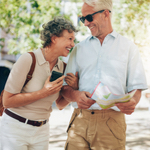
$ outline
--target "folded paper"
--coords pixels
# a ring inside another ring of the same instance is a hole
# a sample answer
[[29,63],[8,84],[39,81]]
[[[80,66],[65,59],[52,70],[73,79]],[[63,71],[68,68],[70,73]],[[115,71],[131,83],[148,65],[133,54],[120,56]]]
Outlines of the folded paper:
[[91,98],[97,102],[97,103],[102,109],[106,109],[111,107],[114,106],[115,103],[121,102],[124,103],[122,102],[127,102],[132,98],[136,91],[137,90],[134,90],[131,92],[124,95],[118,95],[111,93],[111,92],[107,86],[100,82],[99,83],[96,87],[93,93],[92,94]]

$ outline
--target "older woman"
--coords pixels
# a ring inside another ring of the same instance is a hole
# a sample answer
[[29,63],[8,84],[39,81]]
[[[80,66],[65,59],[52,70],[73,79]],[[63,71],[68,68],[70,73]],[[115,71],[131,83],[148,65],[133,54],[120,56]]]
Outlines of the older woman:
[[[21,56],[15,64],[8,78],[5,88],[3,98],[3,102],[5,110],[1,119],[1,145],[3,150],[47,150],[49,141],[49,125],[48,120],[50,116],[52,109],[52,103],[58,99],[59,95],[63,82],[64,76],[61,77],[54,81],[50,82],[52,71],[63,72],[64,68],[63,62],[57,57],[62,56],[67,56],[69,52],[74,45],[75,35],[76,30],[72,23],[62,18],[59,17],[43,25],[43,29],[40,37],[42,41],[43,47],[38,49],[34,52],[36,59],[36,65],[34,70],[32,79],[23,87],[28,72],[32,63],[32,58],[29,53],[26,53]],[[71,75],[72,82],[76,77],[73,75]],[[71,85],[75,84],[73,83],[69,84]],[[73,88],[77,88],[76,86]]]

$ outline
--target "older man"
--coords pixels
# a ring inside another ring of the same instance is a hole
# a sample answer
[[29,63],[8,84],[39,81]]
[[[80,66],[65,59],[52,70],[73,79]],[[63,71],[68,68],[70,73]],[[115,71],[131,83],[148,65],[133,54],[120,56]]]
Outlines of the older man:
[[[113,30],[111,21],[112,11],[112,0],[84,0],[82,8],[82,15],[81,20],[90,30],[92,35],[83,41],[76,45],[70,57],[65,73],[71,72],[75,74],[77,70],[79,74],[79,90],[74,90],[67,85],[64,86],[62,92],[63,97],[68,101],[73,102],[72,104],[75,109],[71,119],[70,124],[68,130],[68,137],[65,149],[70,150],[125,150],[126,128],[125,118],[124,114],[132,114],[134,111],[136,106],[140,99],[141,95],[141,90],[147,89],[146,79],[139,52],[137,46],[133,43]],[[109,88],[112,93],[119,95],[123,95],[136,89],[137,90],[134,96],[130,100],[129,102],[123,103],[118,103],[113,107],[106,110],[102,110],[97,103],[93,100],[89,98],[94,90],[96,86],[100,81]]]

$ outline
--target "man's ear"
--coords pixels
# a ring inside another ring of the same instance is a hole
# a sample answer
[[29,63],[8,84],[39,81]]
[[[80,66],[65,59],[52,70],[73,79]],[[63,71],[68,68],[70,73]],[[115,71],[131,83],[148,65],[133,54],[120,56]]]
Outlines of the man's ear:
[[108,18],[110,15],[109,10],[105,10],[104,14],[106,15],[104,16]]

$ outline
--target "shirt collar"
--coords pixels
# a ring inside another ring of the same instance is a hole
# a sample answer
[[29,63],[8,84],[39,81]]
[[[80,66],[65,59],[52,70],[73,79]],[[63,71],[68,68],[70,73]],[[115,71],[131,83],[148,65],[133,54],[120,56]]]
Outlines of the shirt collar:
[[39,64],[40,65],[41,65],[45,63],[46,63],[46,61],[44,57],[41,49],[39,47],[35,52],[36,55],[37,53],[36,57]]
[[[47,62],[44,57],[41,49],[39,47],[35,53],[36,55],[37,53],[36,57],[39,64],[40,65],[42,65]],[[54,67],[55,69],[55,67],[59,70],[60,70],[61,64],[61,62],[59,58],[58,60]]]
[[[111,36],[115,38],[117,37],[118,33],[114,30],[109,34],[106,36]],[[91,35],[89,38],[89,40],[96,38],[96,37]]]
[[58,59],[58,60],[54,67],[55,68],[56,67],[59,71],[61,67],[61,62],[59,58]]
[[114,30],[109,34],[107,34],[113,36],[115,39],[117,37],[118,33]]

